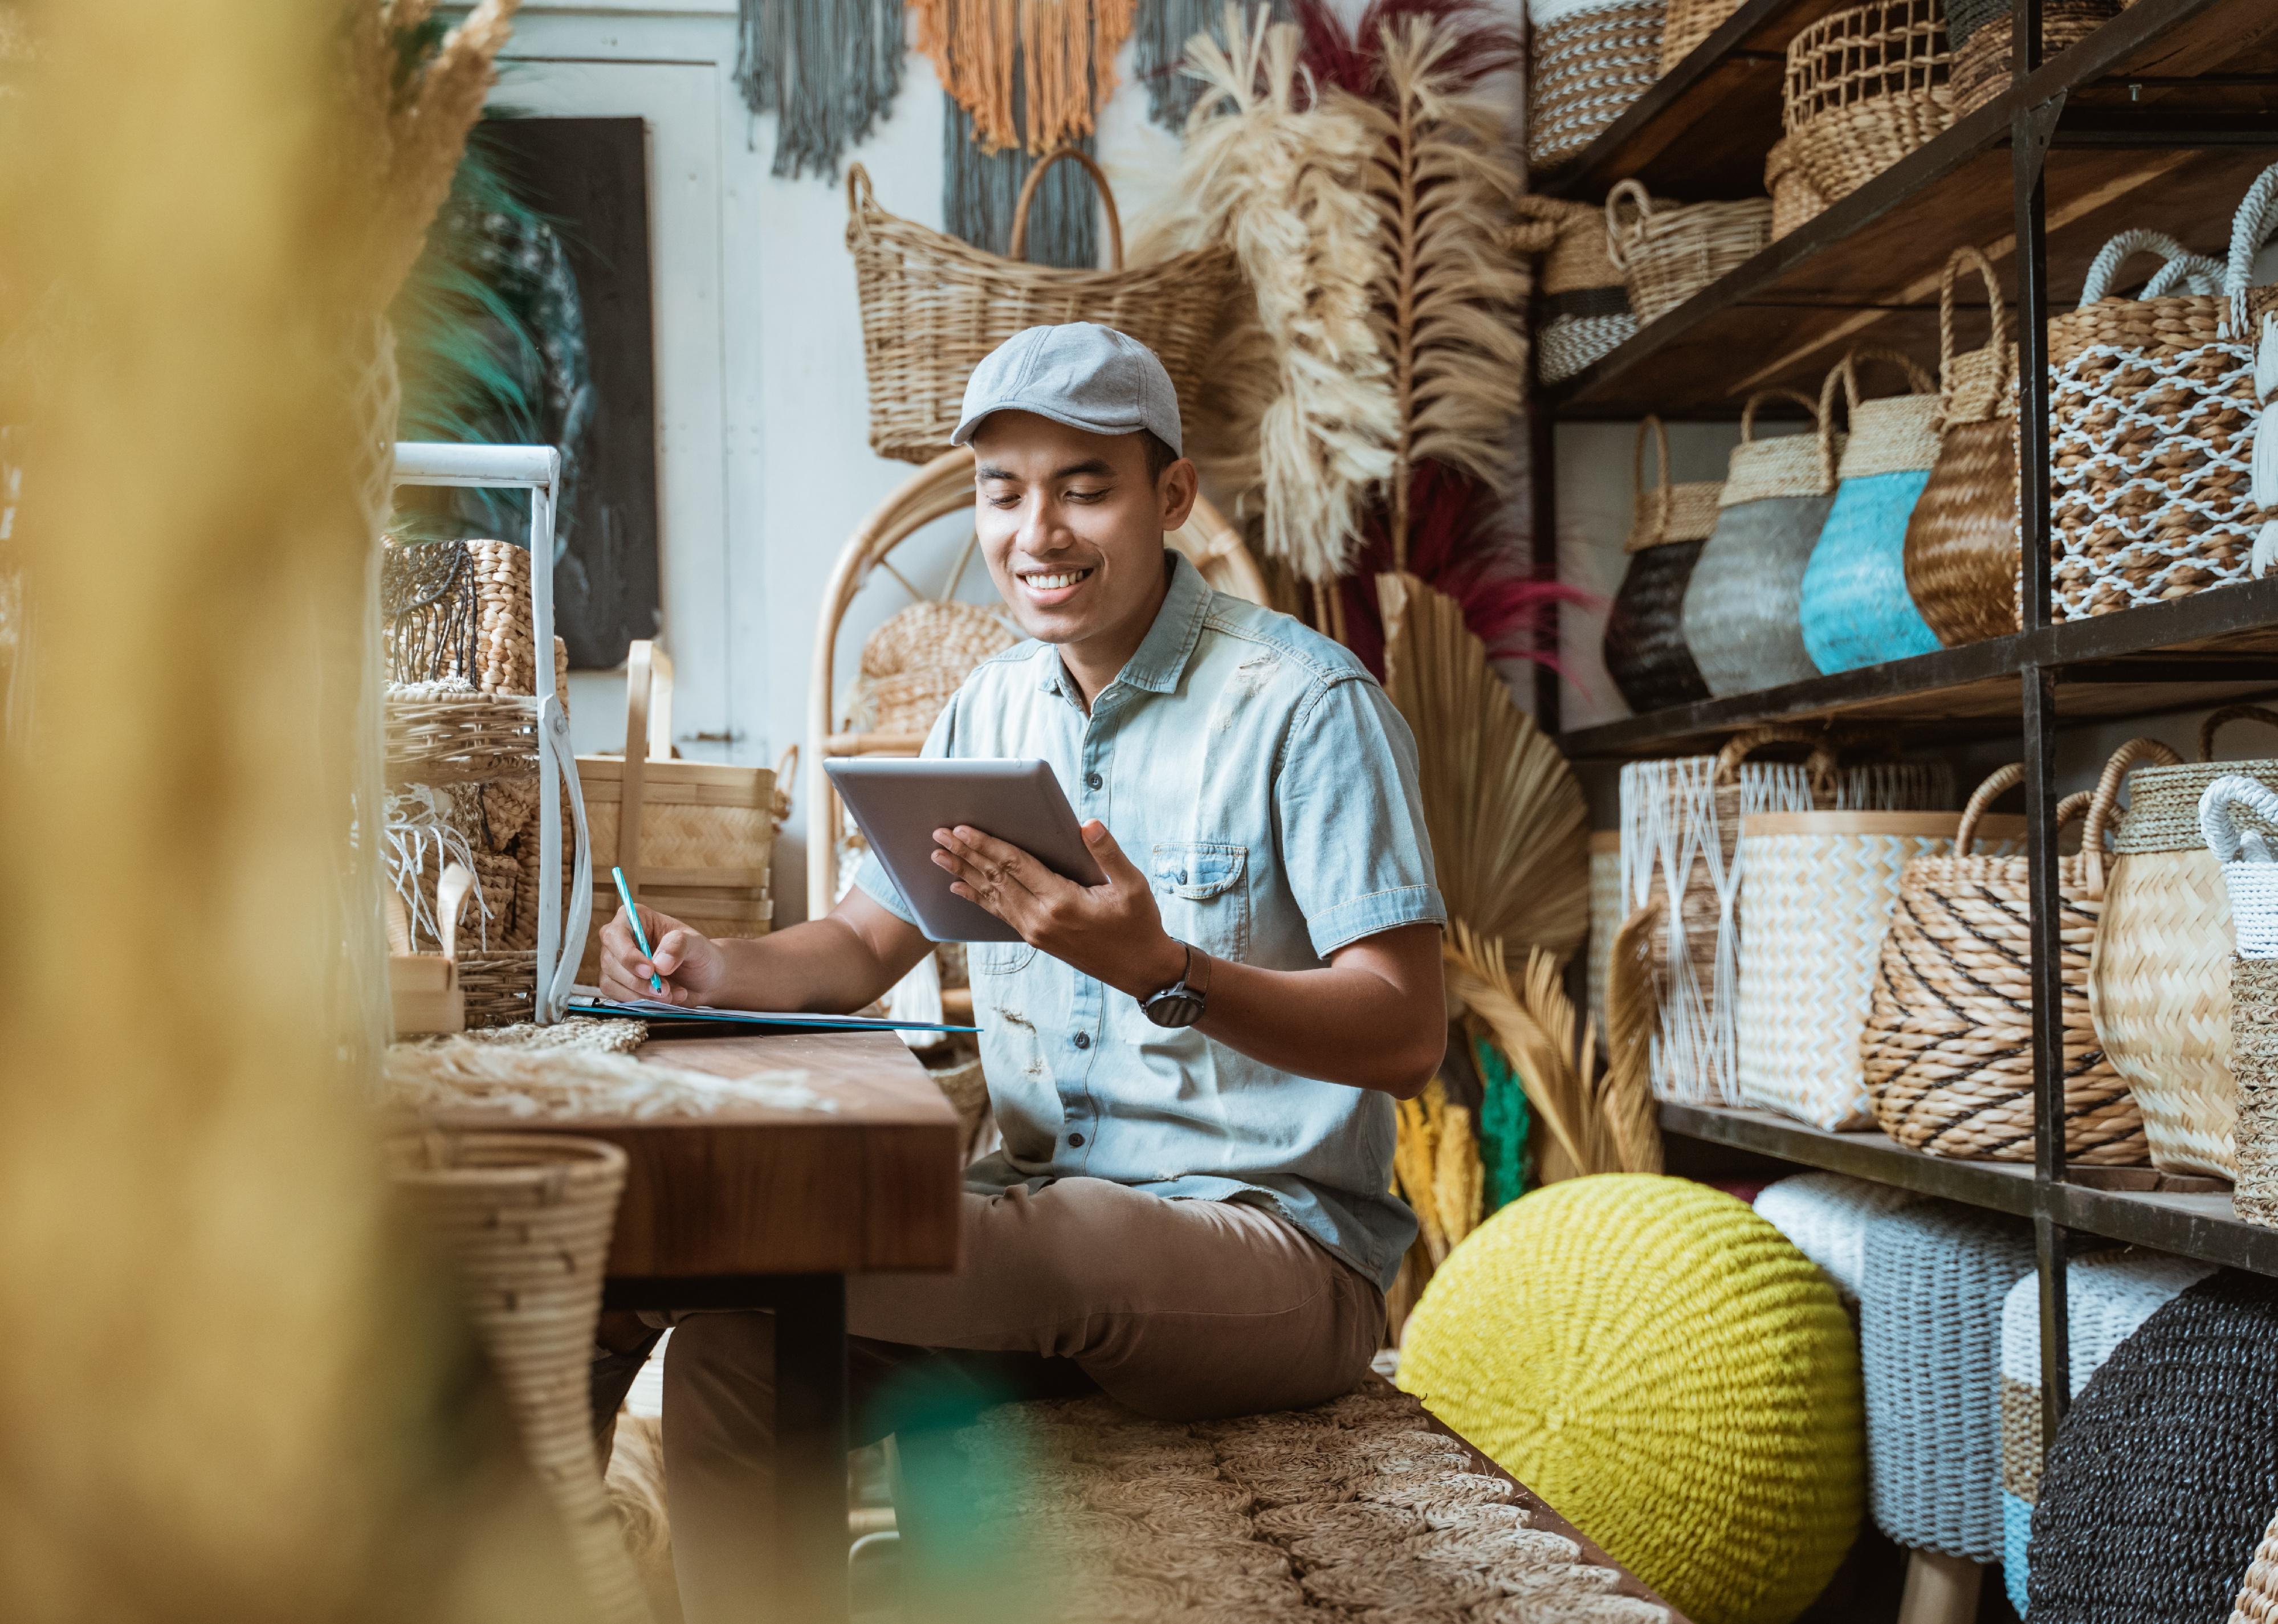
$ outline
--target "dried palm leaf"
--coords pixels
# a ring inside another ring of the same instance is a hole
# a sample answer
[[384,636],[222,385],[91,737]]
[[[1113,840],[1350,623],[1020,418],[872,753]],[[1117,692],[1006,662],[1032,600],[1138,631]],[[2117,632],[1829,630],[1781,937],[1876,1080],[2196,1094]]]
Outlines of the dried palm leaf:
[[1230,303],[1200,414],[1240,451],[1203,467],[1237,513],[1259,515],[1261,547],[1309,582],[1330,581],[1349,570],[1359,543],[1362,503],[1392,475],[1399,416],[1373,306],[1386,278],[1385,243],[1366,187],[1366,168],[1378,140],[1349,100],[1333,104],[1299,95],[1296,30],[1262,15],[1250,23],[1229,4],[1222,38],[1201,34],[1189,43],[1188,70],[1204,88],[1190,119],[1170,212],[1148,223],[1133,258],[1157,258],[1210,245],[1227,246],[1241,265],[1249,299]]
[[1439,1206],[1433,1192],[1438,1158],[1438,1125],[1429,1103],[1429,1095],[1441,1086],[1435,1079],[1423,1097],[1398,1102],[1398,1132],[1395,1150],[1395,1175],[1400,1192],[1418,1217],[1421,1240],[1434,1266],[1447,1256],[1449,1243],[1439,1220]]
[[1502,114],[1491,102],[1466,89],[1473,76],[1462,65],[1463,26],[1458,20],[1412,16],[1379,24],[1380,101],[1334,93],[1332,106],[1349,106],[1377,136],[1367,181],[1387,248],[1386,275],[1377,298],[1380,329],[1391,364],[1400,423],[1390,491],[1394,568],[1406,569],[1409,488],[1418,462],[1428,460],[1449,465],[1500,491],[1510,479],[1512,431],[1524,408],[1528,361],[1524,315],[1530,281],[1505,244],[1505,221],[1522,181],[1502,156]]
[[1442,1094],[1433,1173],[1433,1198],[1437,1207],[1440,1227],[1451,1251],[1478,1226],[1483,1216],[1484,1184],[1483,1170],[1471,1112],[1462,1106],[1446,1102]]
[[1386,687],[1417,739],[1425,815],[1441,890],[1451,913],[1503,949],[1541,946],[1562,960],[1583,942],[1587,927],[1587,811],[1579,786],[1554,743],[1519,709],[1453,599],[1411,576],[1390,572],[1377,578],[1378,595],[1387,631]]

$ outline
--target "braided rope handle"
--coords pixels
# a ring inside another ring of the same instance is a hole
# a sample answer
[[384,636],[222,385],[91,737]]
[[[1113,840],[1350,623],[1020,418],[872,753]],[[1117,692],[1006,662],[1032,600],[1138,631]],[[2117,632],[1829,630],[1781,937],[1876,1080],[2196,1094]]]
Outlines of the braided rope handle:
[[1718,751],[1712,774],[1712,784],[1736,783],[1740,766],[1748,756],[1767,746],[1779,743],[1804,746],[1808,751],[1804,766],[1816,799],[1833,800],[1837,761],[1831,746],[1824,736],[1794,724],[1767,724],[1735,734]]
[[[1996,800],[2022,782],[2023,764],[2012,763],[1997,769],[1984,781],[1973,793],[1966,805],[1955,835],[1955,853],[1960,856],[1970,856],[1980,821]],[[2058,831],[2088,813],[2094,797],[2087,791],[2077,791],[2060,799],[2053,825]]]
[[2185,294],[2211,297],[2220,292],[2225,273],[2225,263],[2211,255],[2190,251],[2169,260],[2149,279],[2139,296],[2146,300],[2168,296],[2175,293],[2179,286]]
[[1819,404],[1819,448],[1823,490],[1835,489],[1837,461],[1832,444],[1834,393],[1838,378],[1842,384],[1846,400],[1845,424],[1847,429],[1861,400],[1856,370],[1861,363],[1876,360],[1899,368],[1907,377],[1911,393],[1925,394],[1937,393],[1937,385],[1918,364],[1900,352],[1881,347],[1857,347],[1850,351],[1831,369],[1823,383]]
[[2222,291],[2228,301],[2225,324],[2233,337],[2243,332],[2246,324],[2245,303],[2254,258],[2278,225],[2278,164],[2263,170],[2248,189],[2235,214]]
[[1760,402],[1776,397],[1791,400],[1801,406],[1810,416],[1816,431],[1821,416],[1818,406],[1805,392],[1791,387],[1773,387],[1758,391],[1749,396],[1744,405],[1740,427],[1743,444],[1752,443],[1754,415]]
[[2172,236],[2157,231],[2137,228],[2117,233],[2100,248],[2089,267],[2078,309],[2085,309],[2107,296],[2121,265],[2139,253],[2156,253],[2165,262],[2163,268],[2190,257],[2192,253]]
[[1939,377],[1942,385],[1950,384],[1954,349],[1955,283],[1962,269],[1975,270],[1981,279],[1988,299],[1991,324],[1987,346],[2002,357],[2005,374],[2009,364],[2004,297],[1990,260],[1978,248],[1966,244],[1955,248],[1945,265],[1941,280],[1939,318]]
[[1105,172],[1092,157],[1071,145],[1062,145],[1034,165],[1018,194],[1006,257],[1018,262],[1025,258],[1028,216],[1033,199],[1046,172],[1062,160],[1074,159],[1090,174],[1105,214],[1110,239],[1109,271],[1120,271],[1123,267],[1123,238],[1120,214]]
[[2270,862],[2272,855],[2260,830],[2243,833],[2239,827],[2241,813],[2249,814],[2269,829],[2278,830],[2278,795],[2254,779],[2240,774],[2228,774],[2213,780],[2203,795],[2198,810],[2200,829],[2206,846],[2220,862],[2227,865],[2244,859]]
[[1646,496],[1643,472],[1647,434],[1649,429],[1655,437],[1658,463],[1658,484],[1655,493],[1657,499],[1652,523],[1654,540],[1646,545],[1651,546],[1665,538],[1673,506],[1673,490],[1670,465],[1670,448],[1665,426],[1656,415],[1648,413],[1640,420],[1633,446],[1633,500],[1642,512]]
[[[1641,241],[1653,215],[1652,200],[1644,187],[1634,179],[1625,179],[1610,190],[1605,205],[1608,258],[1616,270],[1626,272],[1629,264],[1622,244],[1625,233],[1634,244]],[[1638,210],[1635,221],[1624,221],[1618,204],[1628,201]]]
[[864,228],[867,215],[877,210],[873,185],[865,167],[860,161],[849,164],[845,184],[850,215],[849,233]]
[[2222,727],[2234,721],[2252,721],[2278,728],[2278,713],[2262,706],[2241,704],[2220,708],[2209,715],[2202,724],[2198,736],[2199,759],[2203,763],[2214,761],[2213,749],[2217,734]]
[[2105,842],[2107,827],[2125,778],[2135,766],[2147,763],[2166,766],[2181,766],[2182,758],[2170,747],[2157,740],[2139,736],[2122,743],[2107,761],[2100,775],[2087,815],[2083,841],[2086,895],[2091,901],[2102,898],[2104,888]]

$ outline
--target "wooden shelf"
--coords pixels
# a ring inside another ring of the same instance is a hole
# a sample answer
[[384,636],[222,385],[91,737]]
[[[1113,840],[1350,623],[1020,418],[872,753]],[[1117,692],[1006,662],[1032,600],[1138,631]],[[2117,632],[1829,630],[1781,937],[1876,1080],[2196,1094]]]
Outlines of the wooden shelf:
[[1663,1103],[1658,1111],[1663,1131],[2023,1217],[2045,1214],[2063,1226],[2106,1239],[2267,1275],[2278,1275],[2278,1231],[2237,1219],[2228,1195],[2119,1191],[2037,1180],[2030,1164],[1951,1160],[1906,1149],[1877,1132],[1829,1132],[1766,1111]]

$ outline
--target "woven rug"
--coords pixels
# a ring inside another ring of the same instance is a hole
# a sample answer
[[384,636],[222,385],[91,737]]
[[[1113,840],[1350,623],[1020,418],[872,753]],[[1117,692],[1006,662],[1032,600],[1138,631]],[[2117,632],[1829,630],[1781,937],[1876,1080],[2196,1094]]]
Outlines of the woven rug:
[[1152,1421],[1101,1397],[1001,1405],[946,1437],[933,1469],[957,1481],[933,1484],[929,1503],[956,1507],[955,1526],[929,1529],[936,1550],[954,1544],[957,1569],[984,1577],[1004,1615],[1031,1624],[1214,1624],[1309,1618],[1378,1624],[1675,1624],[1678,1616],[1540,1501],[1430,1418],[1415,1400],[1372,1376],[1362,1388],[1322,1407],[1187,1425]]

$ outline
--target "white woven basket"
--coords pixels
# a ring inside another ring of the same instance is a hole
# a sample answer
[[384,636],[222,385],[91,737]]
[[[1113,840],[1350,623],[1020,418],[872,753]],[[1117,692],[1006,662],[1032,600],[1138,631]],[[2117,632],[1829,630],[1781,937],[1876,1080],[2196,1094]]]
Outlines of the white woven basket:
[[2238,957],[2251,959],[2278,958],[2278,865],[2270,848],[2271,831],[2278,831],[2278,795],[2256,780],[2238,774],[2214,779],[2201,797],[2198,816],[2207,849],[2221,864]]
[[1777,1179],[1758,1193],[1754,1208],[1830,1277],[1845,1302],[1856,1305],[1864,1272],[1864,1257],[1868,1229],[1876,1217],[1926,1198],[1910,1191],[1833,1173],[1816,1172]]
[[[1906,865],[1915,858],[1951,853],[1961,815],[1954,812],[1779,812],[1748,816],[1740,830],[1739,863],[1747,876],[1747,926],[1739,943],[1737,1080],[1739,1102],[1775,1109],[1824,1129],[1865,1128],[1874,1124],[1859,1050],[1876,973]],[[2022,833],[2022,819],[1981,820],[1980,838],[2005,855]]]

